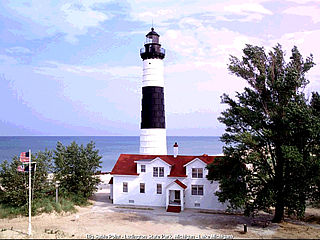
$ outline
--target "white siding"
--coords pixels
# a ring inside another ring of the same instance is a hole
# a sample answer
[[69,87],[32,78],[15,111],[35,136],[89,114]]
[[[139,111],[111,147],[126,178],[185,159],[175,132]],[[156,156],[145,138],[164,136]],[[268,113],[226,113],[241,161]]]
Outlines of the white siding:
[[[141,172],[139,176],[122,176],[114,175],[113,184],[114,194],[114,198],[113,203],[118,204],[129,204],[129,200],[134,200],[134,205],[157,206],[161,206],[165,207],[165,187],[169,184],[167,176],[170,172],[170,168],[166,163],[161,160],[156,160],[148,164],[144,162],[142,164],[146,165],[146,173]],[[153,177],[153,167],[164,167],[164,177]],[[128,182],[128,192],[123,194],[122,190],[122,182]],[[145,193],[140,193],[140,183],[145,183]],[[157,184],[162,184],[162,194],[157,194]],[[138,164],[137,168],[140,172],[140,164]]]
[[[211,181],[207,180],[206,175],[208,174],[208,170],[205,168],[206,164],[200,160],[196,160],[186,166],[186,173],[188,177],[184,180],[184,184],[188,186],[185,191],[185,195],[186,199],[185,200],[186,204],[185,207],[188,208],[212,209],[217,210],[225,210],[226,206],[218,201],[218,197],[214,193],[219,190],[219,186],[218,182],[211,183]],[[192,195],[191,193],[192,185],[203,185],[203,195]],[[203,178],[192,178],[192,168],[203,168]],[[195,203],[200,204],[200,207],[195,207]]]
[[110,186],[110,198],[112,201],[113,197],[113,184],[109,184]]

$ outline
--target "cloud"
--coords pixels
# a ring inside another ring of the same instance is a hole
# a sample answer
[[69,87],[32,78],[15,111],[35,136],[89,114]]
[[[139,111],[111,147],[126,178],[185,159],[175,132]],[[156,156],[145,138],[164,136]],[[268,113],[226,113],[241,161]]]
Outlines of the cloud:
[[285,0],[288,2],[293,2],[299,4],[306,4],[311,2],[312,3],[316,3],[319,1],[315,0]]
[[[182,56],[178,61],[182,61],[185,59],[192,59],[192,61],[199,64],[203,63],[216,66],[225,66],[230,55],[234,55],[240,53],[247,43],[260,45],[264,42],[256,37],[251,37],[241,33],[224,28],[216,28],[196,21],[196,19],[189,18],[185,19],[185,18],[178,22],[179,28],[175,29],[166,30],[162,36],[162,40],[166,43],[164,47]],[[193,23],[196,28],[190,27],[190,23]]]
[[141,66],[126,66],[122,67],[118,66],[110,66],[106,64],[102,65],[94,66],[79,65],[65,64],[54,61],[47,61],[41,66],[36,67],[34,70],[37,73],[54,76],[63,76],[63,74],[67,72],[71,74],[83,76],[95,76],[99,77],[103,81],[108,81],[106,77],[111,77],[119,79],[124,79],[132,80],[136,79],[139,75],[141,71]]
[[41,0],[28,1],[7,1],[3,3],[8,12],[8,17],[12,18],[20,23],[25,28],[19,29],[11,29],[12,32],[24,35],[28,38],[42,38],[61,33],[65,35],[65,39],[70,42],[76,42],[78,36],[86,34],[91,27],[98,27],[103,22],[113,17],[113,13],[100,10],[99,6],[107,4],[111,1],[109,0],[91,0],[79,1],[75,0],[71,1],[53,1],[49,3]]
[[258,3],[248,2],[244,2],[240,4],[230,4],[225,6],[224,9],[227,12],[229,12],[237,14],[243,14],[252,12],[253,13],[257,13],[261,14],[272,15],[273,13],[269,10],[264,7],[260,4]]
[[149,25],[154,18],[156,26],[167,26],[174,20],[178,20],[185,17],[191,17],[196,15],[200,18],[208,16],[215,16],[218,20],[225,19],[232,17],[234,21],[254,21],[261,20],[266,15],[272,15],[273,13],[261,4],[269,0],[258,0],[254,2],[248,0],[244,1],[239,4],[239,1],[234,0],[230,0],[222,2],[218,2],[209,0],[205,0],[196,2],[192,1],[181,4],[179,2],[165,1],[143,1],[137,0],[135,1],[131,1],[131,16],[136,20],[145,22]]
[[6,52],[10,54],[17,55],[27,55],[32,54],[32,51],[29,49],[24,47],[16,46],[18,47],[13,47],[6,49]]
[[14,65],[18,63],[18,62],[15,58],[5,55],[1,55],[0,53],[0,61],[1,65]]
[[309,17],[312,19],[313,23],[317,23],[320,22],[320,8],[315,5],[311,5],[307,6],[299,6],[291,7],[283,11],[283,13],[287,14],[291,14],[300,16],[304,16]]

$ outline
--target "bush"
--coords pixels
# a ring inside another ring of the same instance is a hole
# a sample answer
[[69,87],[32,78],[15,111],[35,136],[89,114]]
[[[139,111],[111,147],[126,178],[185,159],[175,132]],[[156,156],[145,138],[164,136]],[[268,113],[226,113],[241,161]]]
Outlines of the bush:
[[11,218],[15,217],[19,215],[26,215],[27,211],[27,210],[26,206],[15,207],[3,204],[0,204],[0,219],[3,218]]
[[53,205],[54,209],[57,213],[61,213],[62,212],[62,208],[60,203],[58,202],[59,203],[54,202]]
[[59,188],[60,193],[65,197],[70,196],[74,198],[74,201],[81,204],[87,201],[90,196],[97,190],[97,186],[101,179],[94,177],[95,173],[100,166],[101,161],[100,160],[102,157],[98,155],[99,150],[95,150],[95,146],[93,142],[88,143],[85,148],[83,145],[79,146],[73,141],[69,146],[63,146],[59,141],[56,148],[54,157],[55,169],[55,176],[56,180],[60,181]]
[[[10,164],[8,161],[4,161],[0,166],[0,184],[3,189],[0,193],[1,197],[0,199],[0,203],[10,205],[14,207],[18,206],[18,207],[26,205],[28,200],[28,173],[22,172],[18,172],[17,168],[21,163],[16,155]],[[35,154],[32,154],[32,161],[37,162],[35,174],[32,174],[33,199],[36,200],[36,199],[46,197],[45,193],[52,187],[47,180],[48,173],[52,168],[52,151],[46,151],[44,152],[39,152]]]
[[63,198],[62,198],[60,202],[61,206],[61,209],[66,212],[76,212],[76,210],[74,206],[74,203],[71,201],[67,199]]

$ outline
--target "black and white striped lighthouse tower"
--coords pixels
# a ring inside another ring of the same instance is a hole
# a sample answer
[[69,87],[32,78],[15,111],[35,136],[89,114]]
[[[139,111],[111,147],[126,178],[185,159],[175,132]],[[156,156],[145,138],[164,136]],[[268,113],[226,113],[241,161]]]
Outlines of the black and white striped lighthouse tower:
[[165,51],[159,42],[159,36],[152,27],[151,30],[146,36],[146,42],[140,51],[140,55],[143,60],[143,69],[142,92],[141,130],[140,137],[140,154],[157,155],[167,155],[165,119],[164,98],[164,88],[163,65],[163,60],[165,56]]

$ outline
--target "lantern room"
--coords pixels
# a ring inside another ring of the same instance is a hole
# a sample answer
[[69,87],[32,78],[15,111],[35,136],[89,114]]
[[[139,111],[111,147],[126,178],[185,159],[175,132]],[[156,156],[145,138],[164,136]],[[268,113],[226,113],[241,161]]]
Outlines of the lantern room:
[[159,43],[159,39],[160,35],[154,31],[154,28],[151,28],[151,30],[146,36],[146,41],[143,48],[140,49],[140,55],[143,60],[150,59],[163,59],[165,56],[165,49],[161,48],[161,44]]
[[159,43],[159,34],[157,34],[154,30],[154,28],[151,28],[151,30],[146,36],[146,44],[153,43]]

